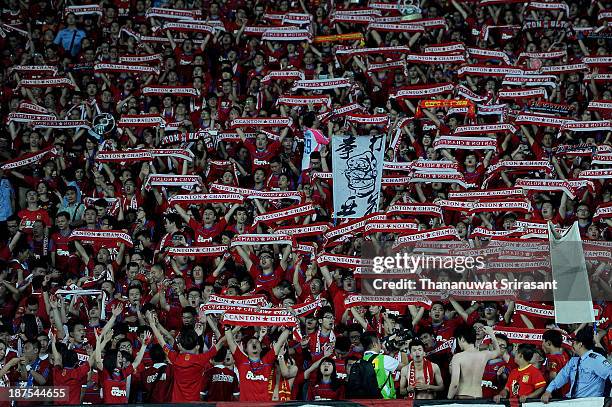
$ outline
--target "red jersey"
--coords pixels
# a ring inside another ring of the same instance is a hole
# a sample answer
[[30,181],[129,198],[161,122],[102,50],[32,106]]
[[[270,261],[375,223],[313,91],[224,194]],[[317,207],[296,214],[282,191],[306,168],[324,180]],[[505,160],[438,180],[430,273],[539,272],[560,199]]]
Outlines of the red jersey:
[[516,398],[522,396],[526,396],[532,393],[536,390],[546,386],[546,381],[540,370],[530,364],[522,369],[518,368],[511,371],[506,384],[506,388],[509,392],[509,398]]
[[483,373],[482,384],[483,399],[491,399],[501,391],[502,385],[499,380],[498,372],[501,368],[501,370],[507,369],[507,364],[502,358],[495,359],[489,360],[487,364]]
[[264,275],[260,266],[259,266],[254,261],[249,270],[249,274],[253,277],[257,290],[263,290],[267,291],[271,293],[273,288],[274,287],[279,284],[284,274],[284,270],[279,266],[275,268],[273,273],[268,275]]
[[216,365],[207,371],[204,376],[204,390],[207,394],[206,401],[230,401],[235,400],[235,395],[239,393],[239,387],[238,378],[233,370],[228,368],[223,365]]
[[346,309],[345,300],[349,293],[339,287],[335,281],[329,286],[328,291],[333,302],[333,307],[335,314],[336,320],[341,320],[342,316]]
[[91,379],[87,384],[87,386],[83,395],[83,402],[91,404],[102,404],[103,402],[100,388],[101,390],[100,380],[101,372],[95,369],[94,369],[92,374]]
[[127,382],[129,377],[134,373],[134,369],[132,363],[129,366],[119,371],[118,369],[111,374],[105,368],[102,372],[102,386],[103,402],[106,404],[127,404],[128,402]]
[[262,150],[258,150],[253,141],[247,140],[244,144],[245,148],[249,151],[252,161],[252,168],[253,172],[258,168],[264,168],[264,170],[268,170],[269,161],[274,157],[277,156],[280,151],[281,147],[280,143],[276,142],[272,142],[267,145],[266,149]]
[[272,372],[276,355],[273,348],[259,361],[252,361],[238,348],[233,354],[236,366],[239,372],[240,384],[240,401],[272,401],[268,389],[268,380]]
[[[546,377],[550,382],[552,379],[550,375],[552,373],[557,373],[567,364],[570,359],[566,352],[562,352],[558,354],[546,354],[545,371]],[[566,383],[562,388],[558,390],[558,395],[562,398],[565,394],[569,393],[571,387],[569,383]]]
[[343,385],[339,384],[337,388],[333,389],[332,383],[321,383],[323,382],[311,385],[308,388],[308,393],[307,400],[312,400],[316,401],[323,400],[340,400],[344,398],[344,389]]
[[342,380],[346,382],[348,379],[346,368],[346,363],[345,359],[339,358],[334,356],[334,359],[336,367],[336,373],[339,380]]
[[143,383],[144,389],[147,395],[145,399],[147,403],[167,403],[172,398],[173,380],[172,382],[173,375],[171,372],[171,365],[164,363],[157,363],[144,370],[143,374]]
[[[439,324],[435,326],[430,317],[421,319],[417,325],[417,332],[424,327],[431,327],[437,340],[449,340],[453,338],[454,332],[457,327],[465,323],[467,323],[459,316],[452,319],[446,320]],[[472,325],[477,317],[477,312],[475,316],[473,312],[468,318],[467,324]]]
[[51,235],[50,244],[50,251],[55,253],[55,265],[57,269],[63,272],[67,272],[73,274],[78,274],[79,262],[78,257],[70,251],[69,244],[69,238],[70,232],[65,236],[58,232],[56,232]]
[[313,357],[313,362],[323,357],[323,351],[326,344],[330,343],[330,338],[332,334],[331,332],[327,335],[323,334],[320,330],[318,330],[308,335],[309,339],[309,348],[310,352]]
[[196,244],[208,243],[212,241],[212,239],[222,233],[225,229],[227,225],[225,218],[221,218],[215,225],[209,228],[191,218],[188,224],[195,234],[194,239]]
[[[51,366],[48,358],[43,360],[37,358],[34,362],[30,363],[31,368],[32,366],[32,371],[35,371],[41,375],[49,382],[49,377],[51,373]],[[22,387],[28,387],[28,380],[21,380],[18,371],[13,371],[16,375],[14,381],[16,381],[15,386]],[[31,372],[27,374],[30,381],[32,378]]]
[[114,216],[118,214],[120,207],[125,213],[130,209],[136,210],[143,205],[145,201],[143,197],[140,193],[137,192],[130,198],[124,195],[118,197],[114,203],[110,210],[110,214]]
[[18,215],[23,225],[23,231],[26,233],[30,233],[32,229],[33,225],[35,221],[42,221],[45,226],[50,227],[52,223],[49,216],[47,211],[41,208],[36,210],[32,211],[26,208],[19,211]]
[[474,172],[469,172],[465,170],[464,170],[463,174],[467,183],[474,183],[478,185],[480,185],[480,184],[485,173],[485,168],[482,164],[478,164]]
[[216,355],[217,351],[215,347],[211,348],[208,352],[201,354],[180,353],[171,350],[165,345],[164,350],[173,366],[173,371],[174,381],[171,401],[174,403],[200,401],[200,393],[202,385],[202,375],[210,360]]
[[85,363],[75,368],[60,368],[56,366],[52,367],[53,386],[63,386],[68,388],[68,401],[55,402],[56,404],[81,405],[81,387],[87,383],[87,375],[90,369],[90,363]]

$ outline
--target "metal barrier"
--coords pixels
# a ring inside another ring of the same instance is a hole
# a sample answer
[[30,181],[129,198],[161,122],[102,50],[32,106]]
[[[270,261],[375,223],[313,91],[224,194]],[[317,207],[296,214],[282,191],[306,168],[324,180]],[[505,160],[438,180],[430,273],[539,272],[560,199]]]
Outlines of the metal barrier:
[[[278,402],[217,402],[149,404],[136,403],[132,404],[110,405],[97,405],[89,404],[89,406],[96,407],[164,407],[170,405],[185,407],[196,405],[204,407],[305,407],[309,406],[348,407],[437,407],[451,406],[494,407],[522,407],[524,403],[519,403],[518,399],[508,400],[502,400],[497,404],[490,400],[479,399],[469,400],[413,400],[398,399],[394,400],[354,400],[332,401],[300,401]],[[604,405],[599,398],[591,398],[589,399],[567,400],[553,400],[547,405],[550,407],[572,407],[576,405],[580,405],[580,407],[612,407],[612,399],[605,399]],[[527,407],[529,402],[539,402],[539,398],[532,400],[527,400]]]

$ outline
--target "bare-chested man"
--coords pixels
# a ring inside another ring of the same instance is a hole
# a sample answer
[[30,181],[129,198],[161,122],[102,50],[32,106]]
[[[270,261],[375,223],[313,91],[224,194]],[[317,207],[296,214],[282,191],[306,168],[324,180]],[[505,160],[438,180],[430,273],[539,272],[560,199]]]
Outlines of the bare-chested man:
[[487,326],[484,327],[485,332],[491,338],[494,349],[491,351],[487,350],[481,351],[475,347],[476,335],[474,328],[470,326],[464,325],[457,328],[455,332],[455,337],[460,348],[461,352],[454,355],[451,364],[451,381],[448,393],[448,399],[463,399],[482,398],[482,379],[484,370],[488,361],[497,357],[500,355],[500,348],[492,328]]
[[424,344],[419,339],[415,339],[410,342],[409,348],[412,360],[409,364],[402,368],[400,383],[400,394],[407,395],[407,399],[434,399],[437,392],[441,391],[444,387],[441,371],[438,365],[425,358]]

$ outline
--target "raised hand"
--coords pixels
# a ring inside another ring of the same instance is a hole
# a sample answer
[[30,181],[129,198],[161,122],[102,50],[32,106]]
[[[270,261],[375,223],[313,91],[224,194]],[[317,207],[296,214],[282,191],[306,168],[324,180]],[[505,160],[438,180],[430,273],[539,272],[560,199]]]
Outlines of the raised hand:
[[197,322],[194,329],[196,333],[198,336],[202,336],[204,332],[204,324],[200,323],[202,322]]
[[111,307],[111,311],[113,316],[118,317],[123,311],[124,305],[122,302],[118,302],[120,303],[115,304]]
[[49,303],[52,309],[58,308],[58,301],[56,296],[55,295],[51,295],[49,298]]

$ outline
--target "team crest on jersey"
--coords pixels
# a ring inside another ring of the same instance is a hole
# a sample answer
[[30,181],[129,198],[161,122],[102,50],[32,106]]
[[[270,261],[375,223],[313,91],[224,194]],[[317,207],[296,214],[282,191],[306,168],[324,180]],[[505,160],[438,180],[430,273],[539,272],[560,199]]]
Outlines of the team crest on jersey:
[[524,375],[522,378],[522,382],[524,383],[528,383],[529,379],[529,375]]

